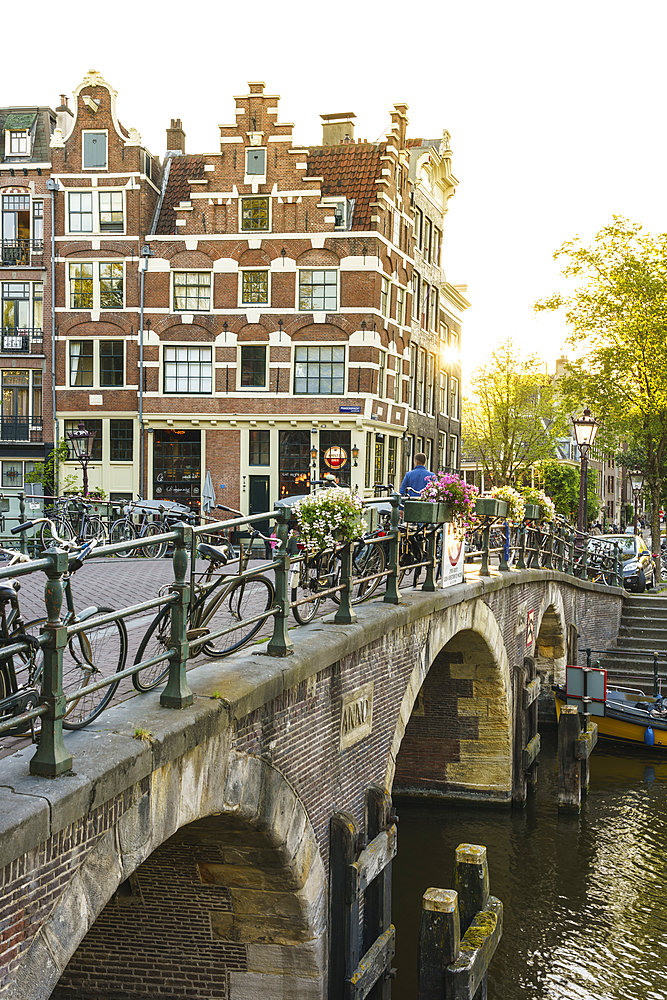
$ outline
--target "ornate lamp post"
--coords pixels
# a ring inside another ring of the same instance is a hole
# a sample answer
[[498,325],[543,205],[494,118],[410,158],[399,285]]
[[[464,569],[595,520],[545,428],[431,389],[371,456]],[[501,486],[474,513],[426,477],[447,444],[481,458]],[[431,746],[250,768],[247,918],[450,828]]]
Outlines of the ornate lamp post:
[[638,470],[634,470],[630,472],[630,479],[633,495],[634,517],[634,534],[638,535],[638,507],[639,497],[643,488],[644,482],[644,475],[642,471]]
[[580,454],[580,483],[578,517],[578,530],[583,533],[585,525],[585,514],[587,502],[587,477],[588,455],[596,436],[599,425],[591,413],[590,409],[586,406],[581,417],[577,418],[571,418],[574,429],[575,438]]
[[88,464],[92,456],[93,443],[97,432],[86,429],[85,425],[81,420],[76,430],[67,433],[67,437],[69,438],[74,456],[82,466],[83,482],[83,495],[88,496],[88,481],[87,470]]

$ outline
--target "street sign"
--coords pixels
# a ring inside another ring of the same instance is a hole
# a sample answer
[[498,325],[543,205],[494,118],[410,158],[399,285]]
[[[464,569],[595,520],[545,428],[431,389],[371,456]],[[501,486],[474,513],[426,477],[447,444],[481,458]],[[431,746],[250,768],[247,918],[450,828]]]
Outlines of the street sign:
[[605,716],[605,707],[607,680],[607,674],[606,670],[599,668],[580,667],[572,665],[566,665],[566,703],[577,706],[580,713],[601,716]]

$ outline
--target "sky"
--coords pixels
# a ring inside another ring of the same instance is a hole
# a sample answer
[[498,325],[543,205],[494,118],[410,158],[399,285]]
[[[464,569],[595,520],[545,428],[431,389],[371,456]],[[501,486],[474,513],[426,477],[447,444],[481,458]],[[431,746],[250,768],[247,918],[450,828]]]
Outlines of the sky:
[[248,80],[265,80],[267,94],[280,94],[279,121],[293,122],[295,141],[308,145],[321,142],[321,113],[354,111],[357,137],[376,142],[388,131],[393,103],[408,103],[409,136],[435,138],[450,130],[454,173],[460,183],[445,220],[443,259],[448,281],[468,286],[462,343],[464,377],[487,360],[496,345],[510,337],[521,354],[537,353],[552,371],[568,332],[560,315],[534,313],[533,302],[569,286],[552,254],[576,234],[586,243],[616,214],[641,223],[648,232],[667,231],[663,176],[666,157],[664,39],[667,33],[667,3],[650,0],[530,2],[481,0],[374,4],[340,0],[333,6],[259,0],[241,5],[201,0],[191,7],[171,1],[110,10],[94,7],[79,17],[72,8],[39,1],[31,7],[30,72],[19,47],[9,47],[3,59],[2,105],[59,104],[59,93],[71,94],[89,68],[96,68],[118,92],[118,114],[125,127],[136,126],[153,155],[163,157],[170,118],[182,118],[188,153],[218,150],[218,125],[234,122],[234,95],[246,94]]

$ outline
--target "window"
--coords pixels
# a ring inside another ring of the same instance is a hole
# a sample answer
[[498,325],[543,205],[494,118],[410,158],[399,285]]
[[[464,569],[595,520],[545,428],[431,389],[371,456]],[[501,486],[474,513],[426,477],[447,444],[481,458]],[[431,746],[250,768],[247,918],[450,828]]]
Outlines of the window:
[[383,316],[388,317],[389,313],[389,281],[386,277],[382,277],[381,292],[381,312]]
[[389,436],[388,440],[387,463],[387,485],[395,485],[395,480],[397,468],[396,462],[397,454],[397,438],[393,436]]
[[27,155],[29,151],[29,134],[26,129],[21,131],[10,131],[9,136],[9,155]]
[[102,462],[102,454],[103,432],[102,427],[103,423],[101,419],[88,419],[88,416],[85,414],[80,417],[64,421],[64,439],[68,446],[68,461],[77,461],[72,448],[68,433],[77,430],[79,422],[83,421],[87,430],[96,432],[93,439],[91,460],[95,462]]
[[344,346],[295,346],[295,367],[294,394],[333,394],[340,395],[344,394],[345,350]]
[[430,285],[426,282],[422,282],[422,299],[421,318],[420,322],[423,329],[427,329],[428,324],[428,320],[430,300]]
[[99,358],[100,372],[99,385],[105,387],[116,387],[124,385],[124,342],[120,340],[99,341]]
[[92,192],[73,192],[68,195],[69,213],[69,227],[70,233],[87,232],[93,232],[93,196]]
[[421,249],[422,245],[423,225],[423,213],[417,208],[414,213],[414,236],[416,247]]
[[396,312],[396,321],[399,326],[403,326],[405,319],[405,293],[404,289],[397,285]]
[[418,319],[419,315],[420,283],[420,275],[415,271],[412,276],[412,318]]
[[452,434],[450,437],[450,444],[449,465],[452,471],[456,471],[458,464],[458,437]]
[[188,394],[210,394],[212,390],[212,349],[208,347],[168,347],[164,347],[164,391],[167,395],[171,393]]
[[426,360],[426,351],[421,349],[418,351],[417,388],[414,409],[423,409]]
[[386,351],[379,351],[379,360],[378,383],[377,393],[380,398],[385,398],[386,378]]
[[425,407],[425,411],[435,416],[436,410],[435,375],[436,367],[436,358],[434,354],[429,354],[428,358],[427,399],[427,407]]
[[440,260],[442,241],[442,232],[437,227],[433,227],[433,245],[432,260],[434,265],[439,266],[440,264]]
[[458,379],[450,375],[450,409],[449,416],[454,419],[458,419]]
[[100,232],[122,232],[124,227],[123,212],[123,193],[119,191],[113,191],[107,192],[101,191],[99,194],[99,208]]
[[68,193],[68,218],[70,234],[83,233],[115,233],[124,231],[124,196],[122,191],[96,191],[72,191]]
[[2,487],[23,487],[23,463],[20,461],[2,461]]
[[416,379],[417,367],[417,347],[411,344],[410,353],[410,377],[408,399],[408,401],[414,410],[415,408]]
[[124,304],[124,266],[122,262],[76,262],[69,265],[70,308],[90,310],[97,309],[122,309]]
[[456,357],[458,357],[459,349],[459,336],[457,332],[453,330],[450,330],[449,341],[449,345],[451,353]]
[[41,342],[43,337],[43,282],[2,282],[2,351],[19,351],[30,352],[30,342]]
[[372,446],[372,434],[368,431],[366,434],[365,470],[365,488],[370,489],[371,485],[371,468]]
[[33,228],[32,237],[37,250],[40,243],[43,247],[43,239],[44,233],[43,229],[44,217],[44,202],[35,200],[33,203]]
[[439,407],[441,413],[447,415],[448,410],[447,405],[448,400],[447,395],[447,382],[448,378],[446,370],[441,369],[439,373]]
[[374,478],[374,484],[384,484],[384,435],[376,435],[375,442]]
[[268,304],[269,298],[269,277],[267,269],[259,271],[242,271],[242,304]]
[[433,330],[437,330],[439,311],[439,293],[438,289],[434,287],[432,291],[432,304],[429,328]]
[[266,175],[266,148],[249,147],[246,151],[246,175]]
[[69,383],[71,387],[122,387],[124,383],[124,342],[120,340],[96,340],[92,339],[82,340],[69,340],[69,365],[70,379]]
[[394,402],[399,404],[402,400],[401,399],[402,377],[401,379],[402,360],[400,357],[396,357],[394,362],[395,366],[394,391]]
[[106,169],[107,163],[107,136],[105,132],[101,132],[83,131],[83,169]]
[[398,211],[393,211],[393,229],[392,240],[395,246],[400,246],[400,215]]
[[347,223],[347,199],[343,197],[339,199],[332,199],[326,197],[322,199],[324,203],[331,206],[334,210],[335,224],[335,229],[340,230],[344,230],[348,228]]
[[110,419],[110,461],[133,462],[133,421],[125,419]]
[[[41,370],[18,370],[13,368],[1,371],[2,408],[1,427],[1,437],[3,441],[31,441],[31,430],[42,430],[42,380],[43,374]],[[30,389],[32,384],[33,389],[32,398],[32,410],[30,404],[31,398]]]
[[431,261],[431,245],[432,223],[428,218],[424,220],[424,243],[423,252],[424,256],[427,261]]
[[211,298],[211,272],[174,272],[174,310],[191,312],[200,311],[209,311]]
[[432,461],[432,439],[427,438],[425,442],[426,466],[428,468],[430,468]]
[[337,311],[337,290],[338,272],[334,270],[299,270],[299,311]]
[[92,387],[94,383],[94,376],[93,353],[94,343],[91,339],[84,341],[69,341],[70,370],[70,387]]
[[242,388],[250,387],[261,388],[266,387],[266,346],[255,346],[243,345],[241,348],[241,367],[240,384]]
[[245,198],[241,200],[241,230],[252,231],[269,231],[269,198],[265,197],[260,198]]
[[249,465],[254,466],[270,466],[270,431],[249,431]]
[[446,433],[438,433],[438,471],[444,470],[445,466],[446,448]]
[[449,333],[447,325],[442,324],[440,327],[440,338],[444,345],[447,346],[449,339]]

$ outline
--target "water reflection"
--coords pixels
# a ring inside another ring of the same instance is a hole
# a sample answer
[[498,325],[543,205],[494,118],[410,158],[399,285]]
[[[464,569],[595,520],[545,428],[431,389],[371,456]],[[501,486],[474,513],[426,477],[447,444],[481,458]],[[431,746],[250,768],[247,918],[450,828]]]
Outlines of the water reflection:
[[622,752],[604,744],[597,747],[591,761],[591,789],[580,816],[558,817],[556,801],[557,764],[555,739],[543,733],[538,792],[524,811],[445,806],[425,806],[399,800],[399,852],[393,868],[394,921],[397,927],[396,979],[392,989],[393,1000],[412,1000],[416,994],[416,950],[422,892],[429,886],[451,887],[455,847],[464,841],[487,845],[492,891],[505,905],[504,935],[491,967],[488,1000],[667,1000],[667,912],[664,899],[666,877],[664,856],[667,843],[667,760],[641,749]]

